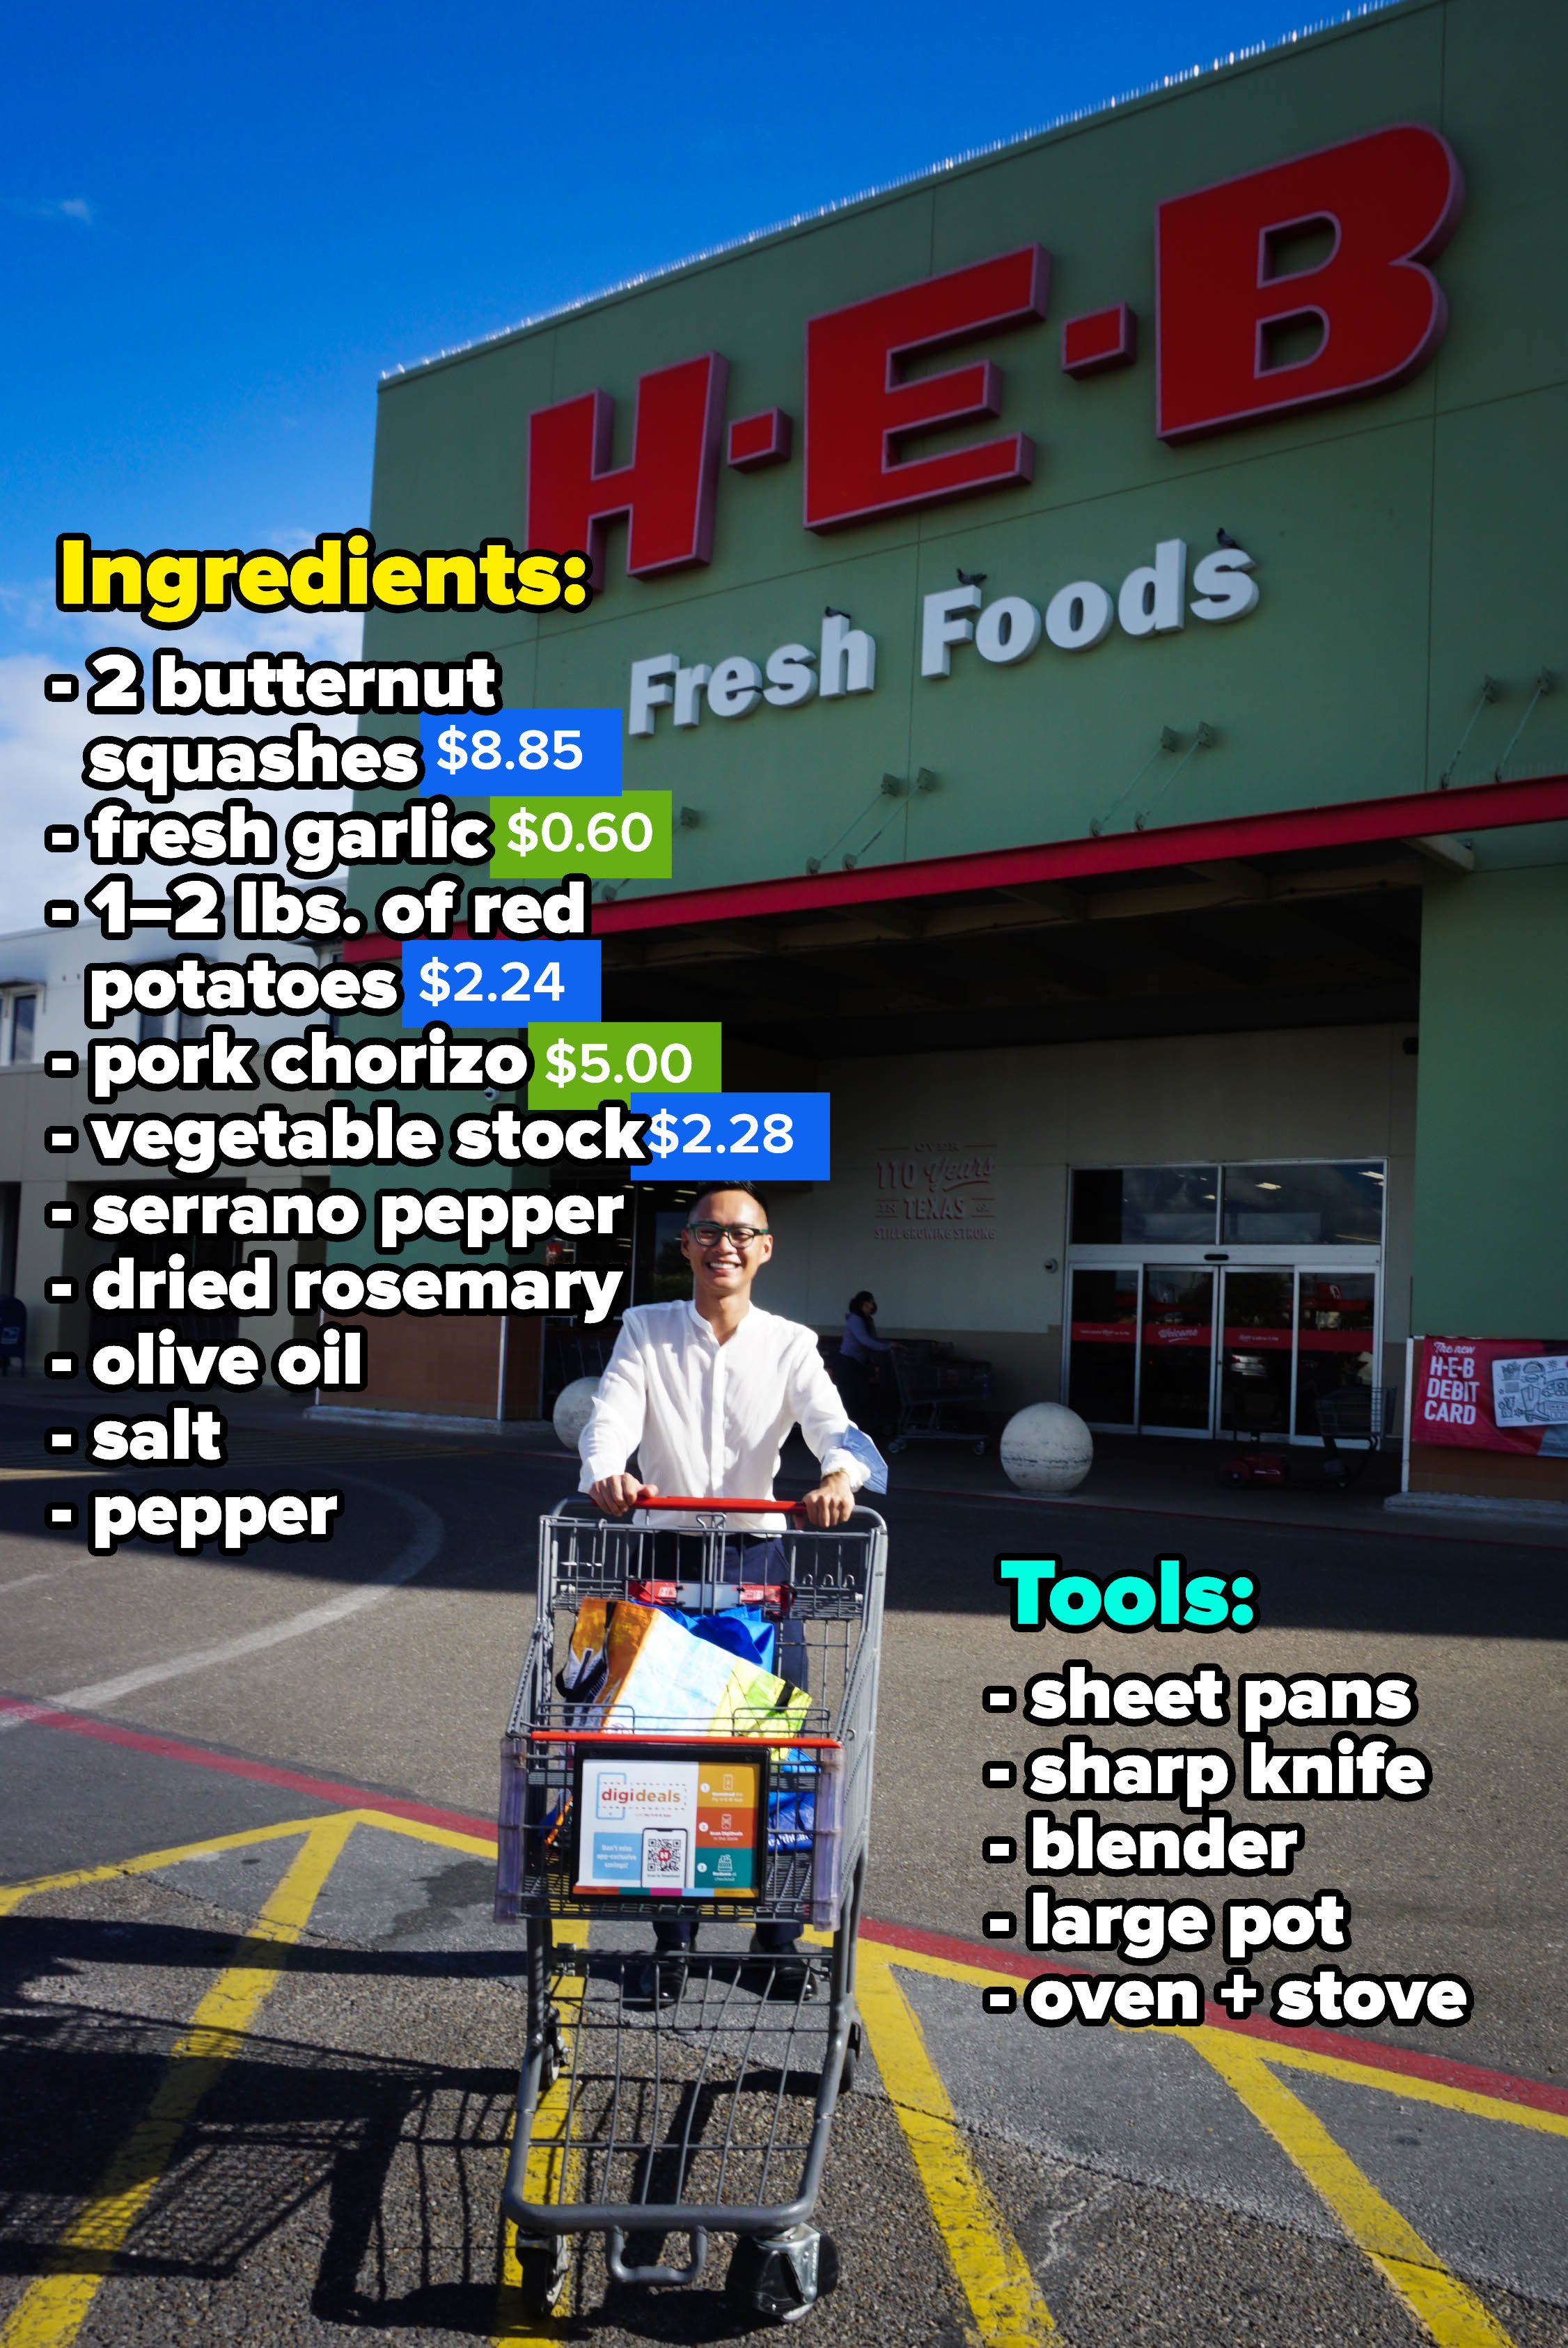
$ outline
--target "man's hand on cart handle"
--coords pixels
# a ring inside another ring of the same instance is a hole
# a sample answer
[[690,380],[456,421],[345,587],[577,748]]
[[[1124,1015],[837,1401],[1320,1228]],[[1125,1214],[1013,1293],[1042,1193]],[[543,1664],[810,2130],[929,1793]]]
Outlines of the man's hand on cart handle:
[[844,1471],[835,1470],[824,1477],[819,1485],[805,1494],[801,1502],[809,1522],[813,1528],[827,1529],[847,1523],[854,1510],[854,1492]]
[[625,1517],[645,1498],[657,1497],[657,1488],[634,1476],[623,1472],[601,1478],[592,1486],[590,1496],[603,1513],[614,1518]]

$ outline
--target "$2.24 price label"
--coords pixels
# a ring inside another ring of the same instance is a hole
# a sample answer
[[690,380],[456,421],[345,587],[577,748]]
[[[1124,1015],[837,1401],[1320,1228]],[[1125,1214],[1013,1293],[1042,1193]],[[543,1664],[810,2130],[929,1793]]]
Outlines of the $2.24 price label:
[[672,799],[669,792],[640,792],[618,798],[492,798],[493,844],[490,870],[493,878],[547,878],[582,871],[595,879],[672,877]]
[[623,716],[618,709],[508,709],[488,715],[461,716],[423,716],[419,723],[424,771],[420,788],[422,795],[487,796],[532,788],[561,798],[619,797],[622,786]]
[[707,1095],[722,1083],[722,1028],[719,1022],[671,1024],[626,1022],[558,1026],[535,1021],[529,1025],[533,1070],[528,1089],[528,1106],[531,1111],[597,1107],[604,1098],[627,1099],[629,1093],[657,1085],[662,1093],[687,1089]]
[[426,940],[407,942],[402,948],[403,1025],[420,1026],[436,1018],[450,1025],[508,1029],[528,1027],[541,1013],[552,1021],[597,1022],[601,1005],[601,947],[598,940],[462,942],[438,947]]
[[765,1188],[770,1179],[826,1180],[830,1177],[829,1093],[725,1092],[688,1095],[634,1091],[628,1106],[649,1116],[643,1138],[650,1160],[631,1169],[632,1180],[676,1182],[754,1179]]

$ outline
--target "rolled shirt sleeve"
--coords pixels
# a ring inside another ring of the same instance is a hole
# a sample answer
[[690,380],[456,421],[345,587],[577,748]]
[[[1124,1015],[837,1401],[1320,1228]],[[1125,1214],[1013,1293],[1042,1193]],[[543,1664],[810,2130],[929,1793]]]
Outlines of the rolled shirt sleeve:
[[599,1479],[623,1472],[643,1437],[648,1384],[637,1331],[629,1313],[623,1323],[596,1395],[593,1408],[578,1441],[582,1461],[579,1490],[587,1493]]
[[830,1380],[810,1334],[805,1333],[791,1353],[788,1401],[807,1444],[817,1458],[822,1476],[842,1472],[854,1491],[861,1489],[872,1469],[839,1443],[839,1439],[851,1425],[841,1395]]

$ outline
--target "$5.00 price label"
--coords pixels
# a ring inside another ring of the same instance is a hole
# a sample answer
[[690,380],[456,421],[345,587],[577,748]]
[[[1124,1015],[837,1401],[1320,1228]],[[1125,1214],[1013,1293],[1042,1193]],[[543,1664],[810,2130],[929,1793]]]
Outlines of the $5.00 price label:
[[539,1013],[554,1021],[597,1021],[601,1004],[601,947],[598,940],[459,942],[437,946],[426,940],[407,942],[402,948],[403,1025],[420,1026],[436,1018],[450,1025],[506,1029],[528,1027]]
[[665,1093],[686,1089],[707,1096],[722,1083],[722,1027],[718,1022],[668,1024],[625,1022],[580,1025],[555,1025],[531,1021],[529,1041],[535,1068],[528,1087],[528,1107],[537,1112],[563,1107],[595,1107],[606,1097],[626,1099],[629,1093],[655,1084]]
[[618,708],[509,710],[465,716],[422,716],[419,728],[424,767],[421,795],[485,796],[534,787],[558,797],[620,796],[624,719]]
[[622,798],[591,800],[583,798],[492,798],[494,844],[489,870],[492,878],[545,878],[583,871],[594,878],[672,877],[672,798],[669,792],[641,792]]
[[830,1179],[830,1097],[829,1093],[717,1092],[693,1095],[634,1091],[628,1107],[650,1117],[642,1138],[650,1154],[649,1163],[630,1169],[631,1180],[678,1182],[753,1179],[765,1187],[769,1179]]

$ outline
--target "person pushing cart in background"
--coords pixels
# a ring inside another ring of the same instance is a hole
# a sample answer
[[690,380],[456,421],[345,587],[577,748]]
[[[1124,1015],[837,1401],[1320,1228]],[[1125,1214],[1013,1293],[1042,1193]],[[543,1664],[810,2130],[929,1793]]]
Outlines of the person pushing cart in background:
[[[736,1182],[697,1196],[679,1241],[694,1277],[691,1301],[628,1308],[580,1442],[581,1488],[607,1516],[651,1522],[638,1500],[676,1491],[719,1498],[770,1498],[784,1441],[796,1425],[818,1459],[821,1480],[799,1502],[810,1526],[824,1530],[847,1524],[877,1456],[846,1416],[845,1406],[824,1368],[812,1329],[762,1310],[751,1302],[753,1282],[774,1251],[762,1194]],[[725,1578],[757,1584],[788,1580],[781,1514],[725,1541]],[[653,1541],[656,1570],[678,1581],[683,1550],[698,1531],[698,1518],[664,1515]],[[753,1935],[752,1952],[774,1959],[797,1954],[794,1927],[761,1921]],[[696,1920],[677,1918],[654,1925],[659,1952],[691,1949],[696,1940]],[[793,1968],[774,1963],[769,1972],[774,1995],[810,1994],[810,1979],[802,1962]],[[677,1986],[652,1957],[634,1988],[654,2001],[675,1998]],[[805,1645],[783,1638],[777,1670],[803,1686]],[[627,1472],[635,1452],[642,1474]]]

